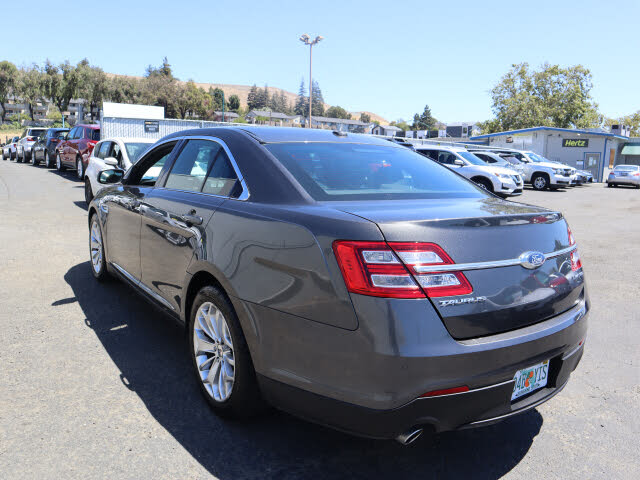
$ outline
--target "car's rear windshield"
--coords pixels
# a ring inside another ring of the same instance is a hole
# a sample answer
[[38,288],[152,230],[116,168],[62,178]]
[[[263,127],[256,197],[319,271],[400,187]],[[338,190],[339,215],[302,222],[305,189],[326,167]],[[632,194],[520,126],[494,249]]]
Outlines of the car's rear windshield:
[[144,151],[148,149],[151,144],[149,143],[140,143],[128,142],[124,144],[128,156],[131,162],[134,163],[138,160],[140,156]]
[[480,198],[486,195],[471,183],[449,169],[409,149],[401,147],[345,143],[273,143],[265,146],[296,179],[312,198],[319,201],[416,199],[464,197],[469,198]]
[[95,141],[99,141],[100,139],[100,130],[98,129],[91,129],[91,139]]
[[639,169],[640,167],[635,165],[619,165],[615,167],[615,170],[620,171],[635,171]]

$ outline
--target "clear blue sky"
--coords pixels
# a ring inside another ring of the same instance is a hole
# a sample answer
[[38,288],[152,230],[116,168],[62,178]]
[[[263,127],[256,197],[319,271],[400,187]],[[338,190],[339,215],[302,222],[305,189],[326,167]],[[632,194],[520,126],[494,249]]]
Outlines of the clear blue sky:
[[[594,87],[592,94],[604,114],[615,117],[640,110],[640,1],[471,1],[276,1],[182,1],[158,0],[151,2],[113,0],[56,2],[31,0],[28,7],[14,0],[4,7],[0,29],[0,60],[7,59],[21,66],[49,59],[58,63],[68,58],[73,64],[85,57],[108,72],[141,75],[148,64],[158,65],[166,55],[178,78],[204,82],[269,85],[297,92],[301,77],[308,81],[308,49],[297,40],[301,33],[326,37],[314,50],[314,78],[319,82],[326,102],[353,111],[370,110],[390,120],[409,119],[428,103],[437,119],[447,122],[483,120],[491,116],[489,90],[513,64],[525,61],[536,67],[546,61],[566,66],[581,64],[592,70]],[[37,36],[33,36],[11,19],[43,20]]]

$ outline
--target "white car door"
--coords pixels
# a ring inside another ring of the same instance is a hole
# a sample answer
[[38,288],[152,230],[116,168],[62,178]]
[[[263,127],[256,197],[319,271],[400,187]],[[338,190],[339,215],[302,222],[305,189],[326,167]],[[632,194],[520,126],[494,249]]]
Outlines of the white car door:
[[114,166],[108,165],[105,163],[104,159],[109,157],[113,142],[109,141],[103,141],[96,145],[89,160],[89,165],[87,171],[87,176],[90,180],[92,188],[93,194],[97,194],[99,190],[105,186],[97,181],[98,176],[101,171],[114,168]]

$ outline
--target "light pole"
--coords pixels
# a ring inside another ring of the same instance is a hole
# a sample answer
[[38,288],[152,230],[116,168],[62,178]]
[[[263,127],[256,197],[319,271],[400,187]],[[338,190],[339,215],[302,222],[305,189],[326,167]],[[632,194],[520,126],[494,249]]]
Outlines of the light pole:
[[315,40],[310,41],[310,37],[307,33],[300,36],[299,40],[310,47],[310,65],[309,102],[309,128],[311,128],[312,101],[312,50],[313,46],[320,42],[324,38],[321,36],[316,36]]

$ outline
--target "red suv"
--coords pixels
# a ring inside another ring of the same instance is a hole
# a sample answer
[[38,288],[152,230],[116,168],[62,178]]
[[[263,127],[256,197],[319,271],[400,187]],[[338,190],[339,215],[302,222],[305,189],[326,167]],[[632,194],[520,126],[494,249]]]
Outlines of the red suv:
[[56,148],[56,167],[59,172],[68,168],[76,169],[78,178],[83,179],[87,167],[89,158],[95,145],[100,139],[100,127],[97,125],[78,125],[71,129],[65,138]]

